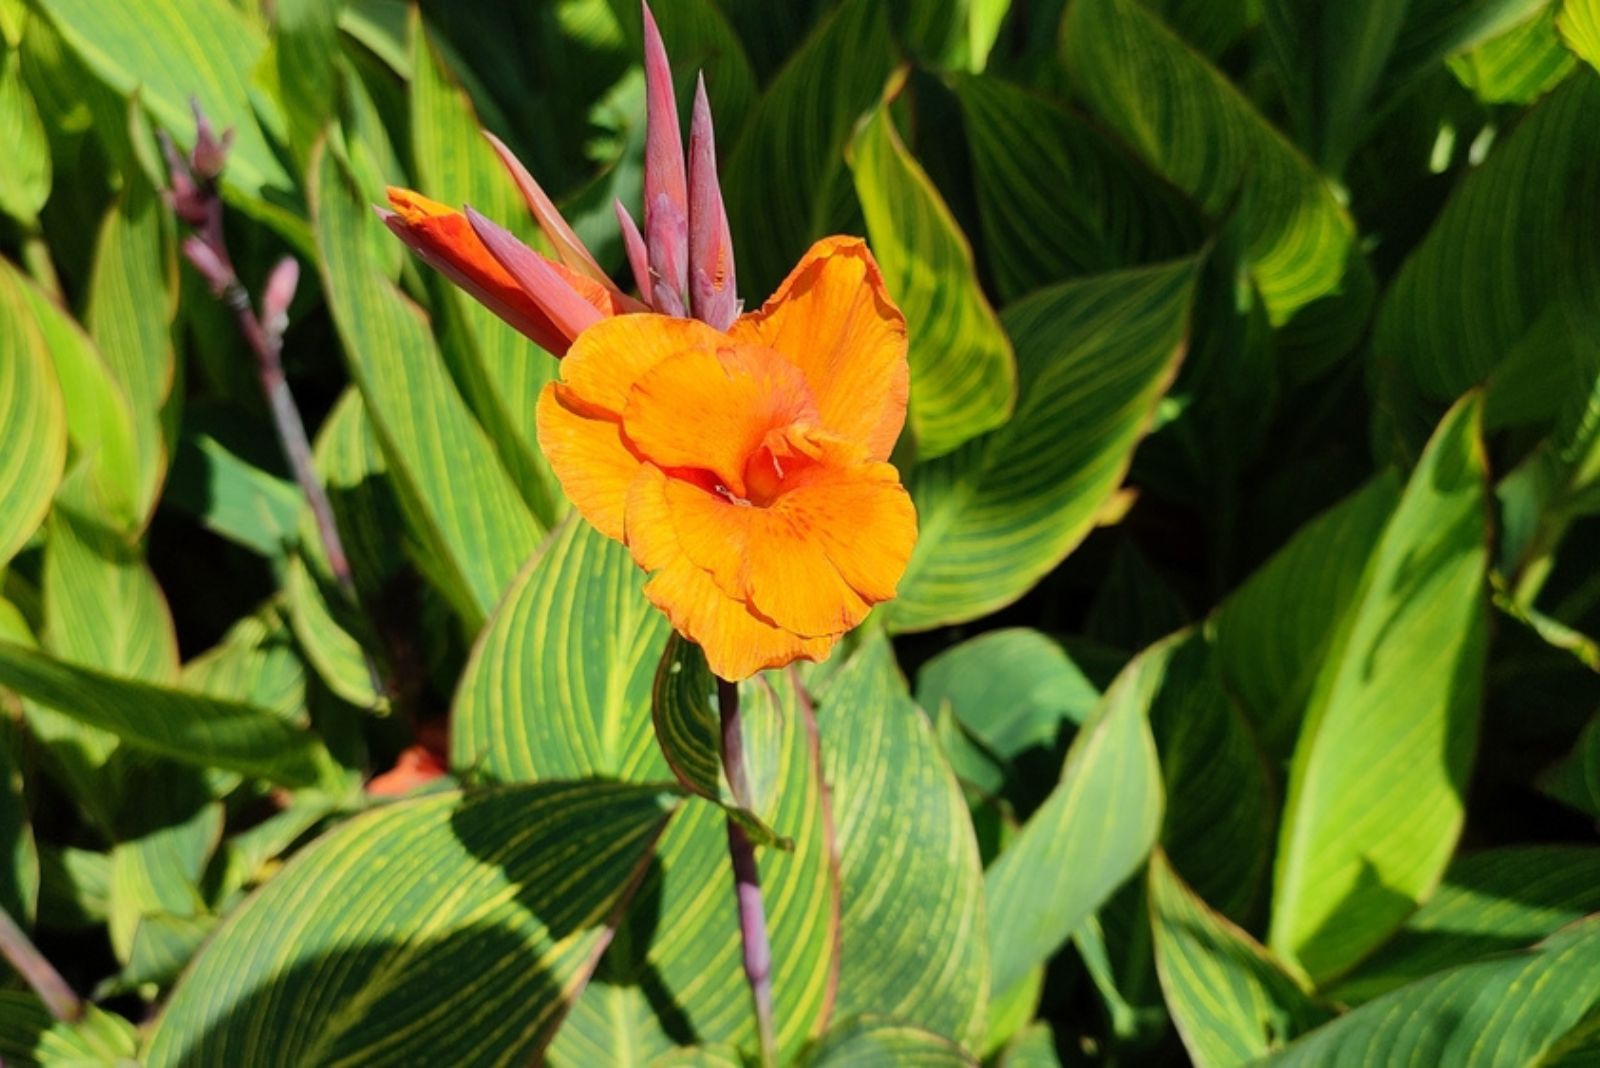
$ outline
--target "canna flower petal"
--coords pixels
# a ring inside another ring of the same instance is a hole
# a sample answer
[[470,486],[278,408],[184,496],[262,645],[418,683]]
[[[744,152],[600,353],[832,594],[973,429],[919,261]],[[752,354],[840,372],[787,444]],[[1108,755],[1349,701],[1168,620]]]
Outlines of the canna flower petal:
[[779,352],[801,369],[816,395],[822,426],[843,438],[864,444],[871,459],[887,460],[904,425],[909,389],[906,327],[902,314],[889,298],[879,270],[863,240],[833,236],[817,241],[760,310],[741,316],[728,331],[737,342],[766,346]]
[[598,265],[585,244],[560,213],[553,202],[522,163],[499,138],[484,129],[481,134],[488,140],[515,183],[544,235],[562,263],[570,269],[599,283],[619,299],[623,296],[611,280]]
[[872,606],[892,597],[916,541],[916,510],[886,457],[905,419],[906,352],[903,318],[884,294],[870,255],[860,242],[836,239],[820,243],[761,312],[738,321],[727,334],[701,322],[654,314],[626,315],[599,322],[578,339],[539,402],[539,441],[576,509],[603,533],[626,543],[639,566],[652,574],[645,591],[682,633],[702,646],[714,672],[730,680],[799,659],[825,658],[839,637],[861,622]]
[[689,261],[688,238],[689,207],[684,149],[669,60],[655,19],[647,1],[641,2],[646,86],[646,140],[644,170],[644,233],[652,275],[653,306],[670,314],[684,315],[689,305],[688,280]]
[[390,187],[387,194],[394,212],[382,215],[386,225],[422,259],[537,344],[559,357],[566,352],[576,334],[561,326],[547,305],[551,291],[561,298],[569,320],[576,305],[584,305],[595,318],[620,314],[637,306],[621,304],[616,295],[591,279],[526,250],[551,272],[543,292],[530,292],[490,251],[465,214],[410,190]]

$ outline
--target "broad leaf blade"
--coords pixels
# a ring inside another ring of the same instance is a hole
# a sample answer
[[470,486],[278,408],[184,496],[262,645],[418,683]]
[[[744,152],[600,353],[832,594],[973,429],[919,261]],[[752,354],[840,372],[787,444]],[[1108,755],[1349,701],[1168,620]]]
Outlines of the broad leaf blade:
[[634,889],[669,813],[656,789],[578,781],[445,795],[384,807],[350,821],[309,848],[222,924],[175,992],[144,1050],[146,1064],[249,1063],[320,1066],[355,1057],[367,1060],[421,1055],[436,1063],[525,1064],[546,1045],[607,941],[618,910]]
[[1485,458],[1480,437],[1482,400],[1474,394],[1458,403],[1436,433],[1379,541],[1348,615],[1330,644],[1307,710],[1289,779],[1277,862],[1270,945],[1321,983],[1346,970],[1391,933],[1439,878],[1452,852],[1463,821],[1465,783],[1475,744],[1486,620]]
[[915,468],[909,485],[919,513],[920,538],[894,601],[884,608],[891,629],[918,630],[976,618],[1014,601],[1056,565],[1090,532],[1099,511],[1120,485],[1134,450],[1182,356],[1195,264],[1188,262],[1103,276],[1051,288],[1008,309],[1004,323],[1016,346],[1021,378],[1018,411],[1006,425],[947,456]]

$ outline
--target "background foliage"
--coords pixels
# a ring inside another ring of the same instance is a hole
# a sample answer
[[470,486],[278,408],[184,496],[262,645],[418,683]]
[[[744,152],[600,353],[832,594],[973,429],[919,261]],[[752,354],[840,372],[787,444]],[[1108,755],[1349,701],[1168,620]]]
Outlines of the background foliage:
[[[816,235],[865,232],[911,325],[911,431],[895,457],[918,505],[922,537],[899,592],[830,662],[744,684],[753,795],[736,815],[762,839],[782,1056],[809,1064],[1344,1063],[1579,1064],[1600,1048],[1600,137],[1600,3],[1582,0],[661,0],[656,9],[682,91],[703,67],[716,113],[743,296],[759,302]],[[632,1],[0,0],[0,903],[92,1005],[62,1023],[17,979],[0,992],[0,1055],[10,1064],[522,1063],[735,1065],[755,1047],[723,844],[725,792],[705,666],[645,602],[627,552],[573,521],[534,438],[533,399],[556,363],[405,255],[369,210],[389,182],[483,210],[534,241],[534,227],[477,126],[499,133],[542,179],[607,268],[623,260],[610,202],[640,198],[643,115],[639,12]],[[273,434],[251,357],[220,306],[179,258],[154,130],[192,145],[191,97],[235,137],[224,180],[230,248],[252,292],[285,253],[304,264],[285,356],[351,556],[359,605],[342,595]],[[418,742],[449,765],[404,801],[364,787]]]

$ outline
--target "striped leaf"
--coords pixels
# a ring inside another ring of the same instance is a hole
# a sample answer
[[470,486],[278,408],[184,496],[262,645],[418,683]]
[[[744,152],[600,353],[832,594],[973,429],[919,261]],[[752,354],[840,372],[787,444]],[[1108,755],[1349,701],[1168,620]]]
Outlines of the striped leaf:
[[1266,0],[1264,11],[1267,43],[1301,142],[1329,172],[1340,172],[1348,155],[1374,126],[1422,78],[1448,56],[1469,49],[1531,18],[1550,0],[1425,0],[1401,5],[1382,0],[1356,0],[1331,6],[1310,0]]
[[0,39],[0,142],[10,146],[9,163],[0,174],[0,213],[26,225],[35,225],[39,211],[49,197],[52,181],[52,164],[49,141],[33,97],[24,81],[20,44]]
[[164,686],[117,677],[95,669],[69,664],[9,641],[0,641],[0,684],[41,705],[112,734],[133,747],[198,767],[217,767],[291,786],[309,786],[319,781],[328,757],[316,737],[287,723],[274,713],[251,705],[209,698]]
[[601,535],[584,521],[566,521],[517,578],[482,633],[459,684],[452,711],[451,759],[461,769],[481,768],[488,776],[538,780],[591,776],[633,781],[670,781],[671,774],[653,743],[650,712],[653,679],[670,629],[665,617],[642,596],[644,576],[623,546]]
[[[1594,372],[1588,356],[1588,286],[1582,266],[1593,272],[1594,254],[1580,234],[1600,223],[1594,214],[1600,201],[1600,145],[1577,132],[1600,105],[1600,75],[1582,67],[1524,118],[1483,164],[1461,182],[1422,243],[1407,260],[1383,300],[1372,341],[1386,408],[1395,410],[1394,442],[1409,454],[1439,409],[1470,387],[1516,367],[1516,350],[1527,344],[1530,364],[1542,377],[1534,388],[1545,413],[1570,426],[1582,412],[1572,409],[1593,391]],[[1506,414],[1505,398],[1514,382],[1494,381],[1486,414],[1494,422],[1522,421]]]
[[846,1021],[832,1030],[811,1049],[802,1063],[808,1068],[867,1068],[872,1065],[906,1064],[926,1068],[976,1068],[978,1061],[964,1050],[938,1034],[894,1018],[880,1015],[864,1015]]
[[1463,821],[1463,791],[1475,744],[1485,631],[1486,496],[1480,396],[1461,400],[1437,430],[1377,543],[1347,615],[1340,619],[1309,697],[1288,783],[1278,850],[1269,945],[1321,984],[1345,971],[1389,935],[1437,881],[1452,853]]
[[24,1068],[52,1068],[70,1065],[80,1068],[114,1068],[129,1063],[137,1051],[137,1036],[131,1024],[121,1017],[88,1003],[83,1019],[73,1023],[58,1022],[32,992],[17,990],[0,991],[0,1055],[6,1064]]
[[1009,308],[1003,322],[1016,347],[1020,378],[1018,411],[1005,426],[913,471],[909,485],[919,513],[919,540],[894,601],[883,610],[891,629],[918,630],[976,618],[1016,600],[1062,560],[1092,529],[1099,511],[1120,486],[1131,456],[1181,358],[1196,264],[1187,262],[1103,276],[1052,288]]
[[1167,685],[1148,712],[1159,756],[1167,801],[1161,839],[1169,858],[1190,885],[1227,918],[1244,923],[1258,905],[1271,858],[1276,799],[1268,781],[1267,768],[1250,729],[1226,687],[1214,648],[1193,631],[1175,640],[1166,668]]
[[1159,833],[1164,805],[1161,770],[1148,719],[1149,711],[1164,689],[1174,643],[1152,646],[1128,665],[1107,691],[1095,713],[1073,740],[1059,783],[985,875],[990,925],[991,991],[999,999],[1035,966],[1044,963],[1144,862]]
[[1065,60],[1073,80],[1090,106],[1165,177],[1194,198],[1209,215],[1220,218],[1236,207],[1245,240],[1244,259],[1275,326],[1285,324],[1300,309],[1341,292],[1354,239],[1354,225],[1321,175],[1228,80],[1134,0],[1081,0],[1070,5],[1062,33]]
[[177,442],[170,474],[162,499],[163,504],[184,513],[215,534],[264,557],[277,567],[293,544],[295,524],[303,497],[296,484],[240,455],[212,433],[214,429],[242,445],[250,440],[232,437],[214,421],[202,417],[192,420]]
[[[33,926],[37,911],[41,877],[39,851],[30,820],[24,779],[25,735],[21,724],[8,715],[0,725],[0,908],[25,928]],[[0,617],[13,611],[8,603],[0,602]],[[0,622],[0,633],[6,633],[11,627],[11,621]]]
[[[226,189],[237,194],[240,206],[284,229],[293,240],[303,237],[304,226],[280,204],[294,189],[257,117],[267,100],[250,92],[248,76],[265,54],[268,43],[260,28],[226,0],[153,0],[135,5],[105,5],[95,0],[38,0],[38,4],[71,48],[98,78],[126,98],[136,93],[142,108],[185,149],[193,146],[195,129],[189,101],[196,98],[218,131],[234,128],[235,139],[224,180]],[[268,125],[282,122],[274,113]]]
[[753,688],[739,710],[748,797],[736,797],[724,772],[720,710],[716,682],[699,647],[675,633],[670,635],[655,676],[651,703],[653,724],[660,751],[680,783],[691,792],[721,806],[744,827],[756,844],[792,850],[795,844],[770,828],[758,813],[770,810],[780,770],[775,762],[781,747],[780,708],[770,688]]
[[842,153],[857,119],[877,102],[897,58],[882,0],[844,0],[815,28],[771,82],[747,119],[744,133],[727,154],[723,182],[738,261],[740,287],[752,305],[774,289],[814,239],[846,226],[855,208]]
[[1180,879],[1160,849],[1152,855],[1148,875],[1148,891],[1157,970],[1165,1000],[1187,1051],[1197,1068],[1227,1068],[1252,1063],[1326,1020],[1332,1014],[1314,1003],[1310,996],[1273,956],[1247,933],[1212,908]]
[[0,290],[0,399],[0,568],[4,567],[34,533],[44,519],[64,468],[68,441],[66,412],[60,387],[44,337],[13,298],[16,290]]
[[1543,793],[1579,811],[1600,820],[1600,714],[1596,714],[1580,733],[1571,751],[1558,763],[1545,771],[1539,778],[1539,787]]
[[1308,1034],[1267,1062],[1274,1066],[1409,1063],[1461,1066],[1465,1068],[1556,1063],[1562,1052],[1593,1051],[1594,1012],[1600,1007],[1600,987],[1593,980],[1600,971],[1600,918],[1591,916],[1560,931],[1529,952],[1504,955],[1459,967],[1403,987]]
[[983,1038],[988,987],[988,948],[981,863],[971,821],[960,790],[944,761],[930,725],[910,699],[886,638],[879,632],[868,638],[830,683],[816,717],[835,820],[841,896],[839,982],[834,1011],[841,1020],[860,1014],[883,1014],[971,1049]]
[[[579,999],[549,1054],[550,1065],[583,1068],[594,1064],[653,1063],[683,1045],[732,1045],[752,1055],[757,1042],[750,992],[742,971],[737,911],[728,863],[724,809],[695,799],[678,816],[662,839],[658,860],[594,981]],[[740,698],[746,707],[771,698],[756,695],[769,686],[780,707],[771,720],[780,730],[770,762],[778,777],[764,793],[772,802],[754,806],[762,821],[795,843],[794,850],[757,849],[774,964],[773,983],[779,1054],[785,1064],[825,1028],[839,976],[839,883],[834,867],[833,833],[822,792],[818,754],[799,690],[790,673],[776,673],[743,683]]]
[[272,48],[274,54],[277,97],[283,108],[286,139],[302,172],[309,160],[311,150],[332,117],[339,90],[336,58],[339,48],[337,17],[343,4],[324,0],[277,0],[272,9],[274,18]]
[[319,1066],[356,1061],[376,1063],[421,1057],[431,1063],[526,1064],[538,1056],[593,968],[642,873],[670,809],[655,789],[590,781],[451,793],[388,806],[352,819],[308,848],[222,923],[180,983],[147,1042],[143,1064],[254,1063]]
[[1213,615],[1209,630],[1225,683],[1250,722],[1262,748],[1275,767],[1289,761],[1311,691],[1338,626],[1359,590],[1366,566],[1399,499],[1400,485],[1393,472],[1387,472],[1310,522],[1228,598]]
[[[352,387],[343,394],[324,422],[313,449],[314,466],[328,494],[359,597],[377,598],[404,561],[392,533],[399,523],[399,510],[388,476],[387,466],[358,392]],[[364,631],[335,585],[309,507],[303,504],[298,520],[298,553],[290,560],[284,582],[285,605],[294,633],[310,665],[333,692],[358,708],[383,708],[389,698],[376,692],[360,640],[354,634]]]
[[224,816],[222,803],[213,800],[205,778],[198,770],[183,769],[176,773],[168,766],[146,764],[129,775],[125,790],[138,801],[118,819],[120,840],[111,847],[107,928],[113,951],[123,965],[132,961],[136,932],[146,916],[159,914],[190,918],[206,911],[201,885],[206,867],[221,840]]
[[[430,272],[435,306],[445,333],[441,351],[465,397],[530,509],[544,527],[550,527],[566,509],[565,499],[536,442],[535,412],[539,391],[557,375],[557,364],[512,327],[442,277]],[[480,132],[480,117],[412,9],[413,75],[410,85],[412,158],[417,186],[429,196],[455,207],[468,205],[531,240],[530,215],[505,168]]]
[[240,701],[274,712],[287,721],[304,725],[309,723],[306,670],[282,614],[276,605],[268,605],[234,624],[217,645],[187,662],[182,668],[182,688],[222,699]]
[[1050,100],[991,77],[963,77],[954,82],[972,155],[976,194],[986,243],[988,265],[1001,298],[1012,300],[1064,279],[1165,259],[1193,252],[1199,243],[1198,226],[1191,209],[1178,194],[1087,121]]
[[424,315],[387,280],[372,259],[372,240],[382,225],[361,198],[344,165],[326,150],[312,160],[313,213],[324,285],[352,377],[363,398],[404,512],[418,567],[448,599],[471,633],[478,629],[539,539],[540,529],[483,432],[452,383]]
[[64,401],[67,434],[75,465],[88,467],[98,514],[109,525],[124,532],[138,527],[142,519],[133,497],[140,475],[130,402],[110,366],[78,323],[7,260],[0,259],[0,316],[11,321],[32,320],[53,363]]
[[1561,40],[1556,27],[1556,6],[1552,3],[1533,17],[1479,44],[1470,50],[1451,58],[1449,65],[1459,80],[1485,103],[1529,103],[1551,89],[1571,71],[1577,61]]
[[85,325],[130,406],[138,468],[134,507],[141,522],[147,521],[160,494],[170,457],[180,403],[171,403],[176,374],[176,358],[170,335],[175,307],[176,264],[166,246],[161,204],[157,194],[141,177],[129,177],[121,199],[108,212],[99,232],[89,286]]
[[1361,1004],[1409,983],[1461,965],[1524,948],[1600,910],[1600,851],[1592,847],[1534,845],[1502,848],[1465,855],[1451,864],[1438,890],[1406,922],[1396,935],[1330,993],[1342,1004]]
[[1562,40],[1570,50],[1594,68],[1600,69],[1600,0],[1563,0],[1557,18],[1557,27]]
[[920,460],[949,453],[969,439],[1003,424],[1014,410],[1016,389],[1016,366],[1011,344],[978,284],[970,246],[932,182],[901,141],[884,102],[857,129],[847,153],[871,242],[889,292],[906,315],[911,373],[909,421]]

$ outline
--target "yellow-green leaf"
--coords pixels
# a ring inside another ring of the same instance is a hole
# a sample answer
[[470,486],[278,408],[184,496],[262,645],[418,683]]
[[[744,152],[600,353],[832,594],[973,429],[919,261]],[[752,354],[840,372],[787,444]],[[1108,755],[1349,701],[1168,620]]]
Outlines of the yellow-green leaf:
[[932,182],[901,141],[884,102],[856,130],[848,155],[871,243],[890,294],[906,316],[911,374],[909,421],[920,459],[946,454],[969,439],[1003,424],[1013,411],[1016,394],[1016,365],[1011,343],[978,283],[970,246]]

